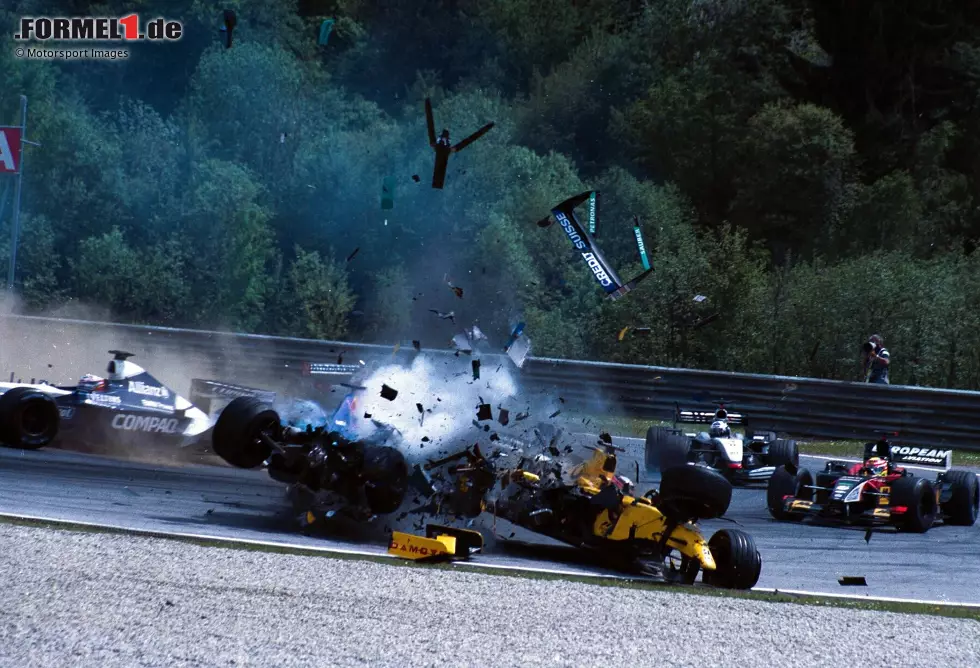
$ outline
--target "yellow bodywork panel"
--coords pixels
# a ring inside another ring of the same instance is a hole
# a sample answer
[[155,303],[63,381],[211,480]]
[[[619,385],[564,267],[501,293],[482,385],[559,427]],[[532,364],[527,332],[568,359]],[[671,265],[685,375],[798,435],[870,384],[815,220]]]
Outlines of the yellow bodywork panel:
[[813,506],[813,502],[804,500],[795,500],[791,503],[790,510],[809,510]]
[[[637,500],[626,495],[616,517],[608,509],[601,512],[594,523],[593,531],[596,536],[609,540],[641,540],[660,543],[667,525],[667,519],[657,508],[645,500]],[[668,547],[675,549],[685,556],[697,559],[705,570],[715,570],[716,566],[705,539],[695,524],[687,523],[674,528],[666,543]]]
[[890,517],[891,514],[889,509],[885,508],[876,508],[873,512],[873,516],[878,517],[885,518]]
[[390,554],[403,558],[413,560],[440,558],[452,558],[456,553],[456,538],[448,535],[439,535],[429,538],[402,532],[394,531],[388,548]]

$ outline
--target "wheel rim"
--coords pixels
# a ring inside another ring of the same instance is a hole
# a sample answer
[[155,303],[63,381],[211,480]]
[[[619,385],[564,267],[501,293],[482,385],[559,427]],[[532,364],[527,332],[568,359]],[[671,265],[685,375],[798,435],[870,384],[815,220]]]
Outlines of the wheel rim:
[[30,404],[23,409],[21,416],[21,424],[22,428],[29,436],[34,437],[43,435],[48,429],[48,422],[44,405]]

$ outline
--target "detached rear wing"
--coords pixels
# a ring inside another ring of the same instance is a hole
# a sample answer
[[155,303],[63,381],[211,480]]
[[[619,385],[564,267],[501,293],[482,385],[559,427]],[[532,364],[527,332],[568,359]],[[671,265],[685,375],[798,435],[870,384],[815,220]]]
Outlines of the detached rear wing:
[[[593,238],[576,216],[574,209],[586,201],[590,202],[590,221],[595,221],[598,214],[598,191],[587,191],[564,201],[552,208],[552,214],[592,272],[596,280],[604,290],[608,299],[617,300],[636,288],[637,284],[654,272],[652,268],[643,272],[628,282],[624,282],[606,259]],[[589,226],[595,229],[594,223]],[[538,226],[544,226],[543,222]]]
[[211,380],[197,379],[192,379],[189,400],[195,406],[213,418],[214,413],[221,410],[236,397],[254,397],[269,405],[274,404],[277,393],[268,391]]
[[[716,411],[706,411],[683,409],[677,407],[675,410],[674,420],[676,423],[699,424],[709,424],[717,419],[716,415]],[[747,418],[742,414],[738,413],[728,412],[726,420],[731,425],[743,425],[747,424]]]

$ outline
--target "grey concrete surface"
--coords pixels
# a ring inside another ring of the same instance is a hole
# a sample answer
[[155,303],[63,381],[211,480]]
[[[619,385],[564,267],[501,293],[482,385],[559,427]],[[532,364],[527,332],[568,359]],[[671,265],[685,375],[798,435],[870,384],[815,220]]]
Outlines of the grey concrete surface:
[[575,582],[519,578],[200,546],[159,539],[0,525],[0,568],[6,582],[0,591],[0,666],[198,667],[205,666],[655,666],[840,666],[858,661],[863,666],[980,666],[980,624],[975,621],[604,587]]
[[[172,468],[111,460],[95,456],[49,450],[25,452],[0,448],[0,512],[106,524],[144,530],[172,531],[304,545],[359,549],[384,554],[388,528],[395,524],[390,517],[371,526],[338,527],[333,534],[305,536],[299,532],[280,485],[261,471],[242,471],[224,467],[198,466]],[[936,527],[921,536],[882,529],[866,543],[864,529],[778,523],[769,518],[762,489],[737,489],[727,517],[753,536],[763,557],[763,571],[758,587],[980,604],[980,527]],[[500,545],[491,541],[485,554],[474,556],[474,562],[508,566],[558,568],[571,572],[610,573],[570,550]],[[620,457],[620,471],[632,477],[639,451],[630,445]],[[841,576],[866,576],[868,587],[842,587],[837,583]],[[720,520],[703,523],[708,533],[734,524]],[[517,530],[513,540],[541,542],[535,535]],[[492,520],[485,516],[475,525],[489,535]],[[510,538],[511,528],[499,522],[496,529],[501,537]],[[641,489],[656,482],[641,479]],[[400,526],[411,527],[410,518]]]

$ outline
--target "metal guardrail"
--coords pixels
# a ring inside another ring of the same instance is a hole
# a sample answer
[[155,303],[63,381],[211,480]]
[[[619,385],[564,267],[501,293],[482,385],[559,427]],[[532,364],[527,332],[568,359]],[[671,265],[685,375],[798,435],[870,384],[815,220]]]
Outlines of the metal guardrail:
[[[751,426],[804,437],[874,440],[880,431],[898,431],[896,442],[980,451],[980,392],[905,386],[889,386],[816,379],[530,357],[519,373],[503,354],[482,355],[484,376],[494,373],[498,365],[514,370],[525,392],[563,398],[563,411],[663,420],[670,418],[676,405],[705,408],[720,399],[747,416]],[[304,339],[25,316],[0,317],[0,369],[31,366],[31,373],[41,378],[50,359],[67,359],[58,351],[84,345],[92,361],[105,359],[107,349],[122,346],[144,359],[155,374],[154,360],[178,360],[180,364],[206,365],[210,377],[262,386],[302,386],[304,362],[337,362],[341,356],[346,364],[410,363],[418,354],[410,344],[399,347]],[[427,355],[452,360],[452,351],[422,349]],[[91,367],[73,369],[75,375],[94,371]],[[469,360],[461,354],[460,366],[469,367]]]

